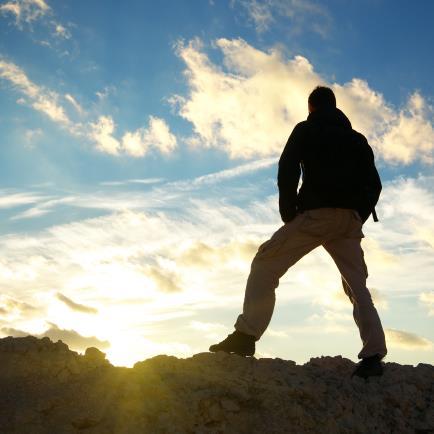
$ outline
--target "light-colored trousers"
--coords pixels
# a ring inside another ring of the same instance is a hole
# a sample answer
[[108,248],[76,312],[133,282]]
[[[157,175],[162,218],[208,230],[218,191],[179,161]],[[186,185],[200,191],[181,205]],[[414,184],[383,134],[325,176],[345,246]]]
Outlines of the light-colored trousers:
[[383,357],[387,354],[384,332],[377,312],[366,284],[368,274],[360,239],[364,237],[362,230],[362,222],[357,211],[340,208],[320,208],[299,213],[291,222],[285,224],[267,241],[260,246],[252,262],[251,269],[247,282],[243,307],[243,313],[239,315],[235,324],[235,329],[254,336],[258,340],[266,330],[272,317],[275,303],[275,290],[279,284],[279,280],[287,270],[305,255],[320,245],[331,255],[340,272],[344,290],[353,305],[353,317],[358,327],[363,346],[357,357],[363,358],[378,354]]

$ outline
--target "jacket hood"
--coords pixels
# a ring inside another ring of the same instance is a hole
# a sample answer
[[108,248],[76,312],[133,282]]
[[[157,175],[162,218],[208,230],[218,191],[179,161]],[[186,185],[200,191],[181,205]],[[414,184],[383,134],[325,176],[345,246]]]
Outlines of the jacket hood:
[[307,121],[317,124],[332,125],[338,127],[347,129],[351,129],[352,127],[350,122],[346,115],[338,108],[326,109],[320,109],[316,110],[308,115]]

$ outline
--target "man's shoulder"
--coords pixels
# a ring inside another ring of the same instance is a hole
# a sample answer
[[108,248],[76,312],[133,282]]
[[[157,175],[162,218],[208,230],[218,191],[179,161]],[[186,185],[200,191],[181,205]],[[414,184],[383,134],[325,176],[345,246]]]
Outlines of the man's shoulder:
[[296,124],[294,128],[292,133],[298,135],[305,133],[308,130],[309,126],[308,122],[305,120]]
[[371,153],[372,151],[372,149],[365,135],[353,129],[352,128],[352,132],[354,140],[354,141],[358,143],[358,146],[366,150],[369,149]]
[[366,137],[361,133],[359,131],[352,129],[352,133],[356,139],[363,141],[364,141],[368,142],[367,141]]
[[309,124],[307,120],[305,120],[303,121],[299,122],[295,125],[294,129],[304,129],[308,128]]

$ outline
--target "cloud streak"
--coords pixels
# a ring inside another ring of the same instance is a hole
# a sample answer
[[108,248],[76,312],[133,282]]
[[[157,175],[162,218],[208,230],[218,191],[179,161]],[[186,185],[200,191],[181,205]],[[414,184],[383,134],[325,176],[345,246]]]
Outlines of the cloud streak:
[[71,309],[78,312],[90,314],[96,314],[99,312],[96,308],[78,303],[75,302],[61,293],[57,293],[57,298],[61,301],[67,306]]

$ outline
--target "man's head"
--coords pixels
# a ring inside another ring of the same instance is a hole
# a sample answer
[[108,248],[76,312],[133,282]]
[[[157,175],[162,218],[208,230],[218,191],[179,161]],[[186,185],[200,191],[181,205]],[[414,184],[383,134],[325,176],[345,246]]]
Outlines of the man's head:
[[336,99],[332,89],[324,86],[317,86],[311,93],[308,98],[308,108],[310,113],[318,109],[336,108]]

